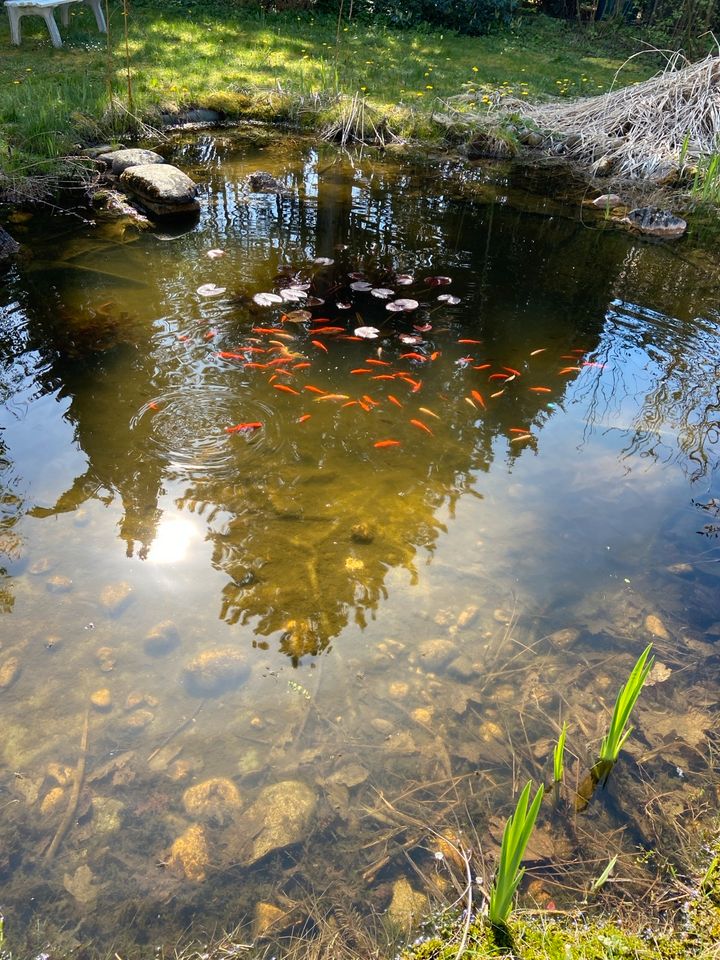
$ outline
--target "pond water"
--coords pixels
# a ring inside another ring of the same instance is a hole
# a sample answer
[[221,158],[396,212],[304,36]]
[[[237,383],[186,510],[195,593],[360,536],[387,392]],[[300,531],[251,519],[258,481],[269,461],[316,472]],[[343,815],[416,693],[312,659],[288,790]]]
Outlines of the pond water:
[[[588,211],[565,172],[444,161],[419,163],[223,132],[178,140],[173,159],[202,183],[202,213],[196,226],[168,233],[91,223],[75,215],[20,217],[11,229],[33,252],[7,275],[0,293],[0,711],[0,912],[18,956],[58,941],[84,955],[136,955],[241,924],[246,941],[276,917],[354,937],[370,912],[403,929],[407,912],[456,898],[465,868],[450,842],[470,852],[481,885],[487,887],[505,818],[521,785],[551,780],[553,742],[568,720],[567,784],[557,809],[546,801],[529,851],[524,896],[539,905],[576,903],[612,855],[620,857],[614,880],[599,896],[645,898],[646,910],[670,910],[678,893],[668,878],[687,869],[686,838],[716,800],[713,761],[718,699],[720,504],[716,473],[720,411],[720,273],[693,239],[671,247],[637,240]],[[634,716],[636,728],[607,787],[581,815],[573,811],[572,790],[598,751],[620,682],[651,640],[658,660]],[[245,178],[259,168],[279,178],[283,192],[254,193]],[[252,297],[284,291],[289,300],[263,308]],[[409,313],[386,309],[398,297],[419,302]],[[364,280],[388,299],[348,286]]]

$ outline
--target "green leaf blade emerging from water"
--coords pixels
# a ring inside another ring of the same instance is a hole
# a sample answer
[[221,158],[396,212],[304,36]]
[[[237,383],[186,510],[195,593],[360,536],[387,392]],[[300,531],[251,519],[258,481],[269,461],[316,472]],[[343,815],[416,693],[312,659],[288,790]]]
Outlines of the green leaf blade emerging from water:
[[532,802],[528,808],[531,785],[529,781],[520,795],[514,813],[509,817],[504,830],[500,857],[489,901],[489,920],[493,927],[504,927],[510,914],[513,899],[524,873],[524,869],[520,865],[534,827],[544,792],[542,784],[538,789]]
[[638,659],[628,679],[618,694],[608,732],[602,743],[597,765],[606,769],[615,764],[622,748],[634,728],[626,728],[629,718],[645,682],[653,666],[655,657],[651,656],[652,644],[649,644]]

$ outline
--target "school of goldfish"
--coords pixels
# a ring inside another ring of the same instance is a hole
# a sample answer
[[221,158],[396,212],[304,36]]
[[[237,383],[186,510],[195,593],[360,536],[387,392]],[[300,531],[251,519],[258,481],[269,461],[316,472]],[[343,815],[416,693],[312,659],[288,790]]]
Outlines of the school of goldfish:
[[[406,422],[420,434],[432,437],[442,426],[442,416],[423,402],[424,372],[444,355],[438,345],[439,337],[451,333],[450,327],[434,330],[432,343],[422,336],[433,330],[433,304],[409,298],[391,300],[395,292],[388,286],[375,287],[360,273],[349,273],[348,280],[334,285],[342,294],[333,307],[342,320],[312,315],[327,302],[310,293],[312,282],[297,282],[280,287],[278,293],[258,293],[252,298],[256,308],[275,311],[275,316],[266,325],[254,324],[241,343],[229,350],[216,350],[217,359],[264,376],[271,387],[297,404],[296,424],[304,424],[313,416],[305,404],[333,404],[370,414],[391,404],[405,414]],[[535,394],[560,393],[567,377],[589,367],[601,368],[605,365],[583,359],[587,351],[577,348],[559,357],[566,363],[553,375],[562,379],[552,386],[535,381],[532,359],[548,352],[545,346],[532,350],[516,368],[483,357],[483,340],[461,336],[454,342],[472,353],[455,360],[456,367],[467,372],[467,387],[464,399],[476,417],[489,416],[490,406],[501,401],[509,387]],[[356,393],[332,392],[309,381],[318,360],[327,373],[327,356],[344,342],[365,343],[370,347],[359,365],[352,364],[348,375],[365,381]],[[392,323],[383,330],[365,324],[355,299],[367,295],[384,301]],[[227,434],[251,435],[265,426],[261,421],[248,421],[223,427]],[[508,428],[510,444],[525,444],[536,439],[529,427],[515,426]],[[378,436],[367,441],[379,451],[400,448],[405,441],[392,436]],[[450,277],[428,277],[418,283],[426,293],[451,283]],[[445,294],[436,297],[435,309],[458,305],[462,299]],[[416,283],[410,275],[400,274],[393,279],[399,287]],[[413,332],[397,329],[396,319],[410,320]],[[300,302],[306,308],[284,312],[284,304]],[[444,404],[449,398],[439,393],[430,402]],[[351,323],[341,316],[354,308]],[[324,269],[333,261],[319,261]],[[422,307],[422,323],[415,318]]]

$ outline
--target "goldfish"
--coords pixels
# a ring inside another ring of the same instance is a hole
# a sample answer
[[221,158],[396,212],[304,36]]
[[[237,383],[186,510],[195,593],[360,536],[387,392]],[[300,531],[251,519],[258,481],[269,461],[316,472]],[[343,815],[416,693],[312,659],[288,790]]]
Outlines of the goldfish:
[[[283,336],[282,332],[276,328],[253,327],[251,332],[265,334],[272,336]],[[294,339],[289,335],[285,335],[290,337],[290,339]]]
[[531,434],[527,433],[520,436],[516,436],[509,441],[512,443],[524,441],[529,439],[533,439]]
[[376,359],[370,358],[365,361],[366,365],[367,364],[378,366],[385,366],[387,367],[392,365],[388,362]]
[[436,419],[440,420],[441,419],[438,415],[428,408],[422,407],[420,407],[419,410],[424,413],[433,417]]
[[535,350],[530,353],[530,356],[535,356],[542,353],[546,351],[547,348],[541,348]]
[[475,409],[477,409],[475,402],[469,397],[467,396],[463,399],[470,405]]
[[374,448],[384,448],[397,446],[401,445],[400,441],[392,439],[385,439],[374,443]]
[[489,381],[500,379],[504,380],[504,381],[508,379],[508,375],[501,373],[494,373],[489,376]]
[[345,332],[345,328],[341,327],[333,326],[325,326],[317,328],[313,328],[312,332],[314,335],[324,333],[338,333]]
[[414,352],[411,352],[400,355],[400,359],[413,359],[422,362],[427,362],[428,358],[422,354]]
[[372,406],[377,406],[380,404],[368,395],[363,395],[361,399]]
[[307,362],[301,362],[294,365],[292,369],[294,370],[306,369],[311,367],[311,363]]
[[295,374],[283,368],[279,367],[274,370],[273,376],[281,375],[293,378]]
[[388,398],[392,403],[398,407],[402,408],[403,404],[393,395],[392,394],[388,394]]
[[323,395],[327,392],[313,385],[306,384],[304,387],[305,390],[321,395]]
[[268,365],[264,363],[252,362],[248,362],[244,364],[245,369],[267,369]]
[[357,400],[350,400],[343,404],[342,403],[342,408],[347,407],[355,405],[359,405]]
[[527,435],[530,432],[525,428],[518,428],[512,427],[514,428],[509,428],[509,432],[517,434]]
[[396,375],[383,374],[385,375],[377,375],[372,377],[371,379],[379,381],[382,380],[392,380],[396,379]]
[[509,366],[504,366],[503,369],[516,376],[521,376],[521,372],[513,368],[507,367]]
[[322,350],[328,354],[328,350],[326,345],[320,341],[314,340],[310,342],[316,347]]
[[548,393],[552,392],[551,388],[543,386],[538,386],[536,387],[532,387],[528,388],[533,392],[542,393]]
[[558,371],[559,375],[567,374],[571,372],[581,371],[581,368],[576,366],[566,366]]
[[224,359],[244,359],[245,353],[237,353],[226,351],[217,351],[217,356]]
[[479,365],[473,366],[473,369],[478,370],[482,370],[487,369],[491,367],[491,363],[487,363]]
[[297,423],[303,423],[310,419],[311,418],[311,414],[304,414],[298,418]]
[[506,390],[502,389],[490,395],[491,398],[496,398],[503,395],[505,391]]
[[341,394],[334,394],[328,393],[324,395],[317,397],[314,402],[319,402],[329,400],[347,400],[349,395]]
[[277,358],[267,362],[267,367],[277,367],[282,365],[287,364],[292,362],[293,358],[289,356],[285,356]]
[[287,385],[283,384],[273,384],[274,389],[296,395],[300,395],[299,391],[298,391],[291,387]]
[[350,373],[356,375],[367,374],[371,374],[372,370],[369,368],[357,368],[350,371]]
[[424,431],[432,436],[432,430],[425,424],[421,421],[416,419],[410,419],[410,423],[416,427]]
[[430,358],[431,361],[435,361],[437,359],[442,355],[441,351],[436,350],[431,353]]
[[480,344],[484,341],[480,340],[467,338],[458,339],[457,343],[464,344]]
[[486,409],[486,405],[484,399],[480,393],[476,390],[471,390],[471,394],[474,399],[478,401],[483,409]]
[[160,409],[159,408],[158,402],[152,401],[147,404],[148,409],[156,410]]
[[225,427],[225,432],[230,433],[245,431],[253,431],[262,428],[263,424],[262,422],[246,422],[235,425],[236,426]]

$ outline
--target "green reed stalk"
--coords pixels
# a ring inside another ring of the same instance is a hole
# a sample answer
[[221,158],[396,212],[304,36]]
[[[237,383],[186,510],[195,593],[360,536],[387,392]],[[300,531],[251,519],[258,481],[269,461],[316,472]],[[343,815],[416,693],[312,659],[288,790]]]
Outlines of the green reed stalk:
[[608,732],[602,742],[599,756],[594,768],[598,773],[598,779],[605,779],[618,759],[620,751],[634,728],[627,726],[628,720],[654,662],[654,657],[649,656],[653,645],[649,644],[638,659],[628,679],[618,694]]
[[555,784],[562,783],[564,776],[564,754],[567,731],[567,722],[564,720],[562,729],[554,749],[553,760],[553,779]]
[[545,788],[540,785],[528,809],[529,796],[532,784],[528,782],[520,795],[514,813],[509,817],[504,830],[500,858],[490,896],[488,917],[493,927],[501,928],[505,926],[511,911],[513,899],[525,871],[520,865],[528,842],[533,831]]

